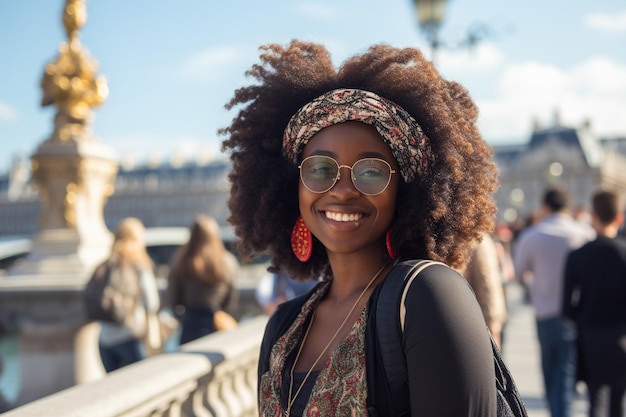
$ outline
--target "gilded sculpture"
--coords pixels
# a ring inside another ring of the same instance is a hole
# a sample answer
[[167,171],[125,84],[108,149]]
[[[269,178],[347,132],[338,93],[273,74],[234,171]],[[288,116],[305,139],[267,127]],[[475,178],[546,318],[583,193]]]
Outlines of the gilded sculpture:
[[62,21],[68,40],[60,45],[58,56],[46,65],[41,82],[43,93],[41,106],[53,105],[57,110],[54,119],[54,130],[50,137],[41,144],[32,158],[32,179],[39,191],[42,207],[40,218],[40,230],[74,229],[87,236],[105,235],[108,240],[110,233],[104,224],[103,209],[106,200],[114,191],[113,185],[117,167],[112,150],[95,139],[90,130],[93,108],[103,103],[109,94],[105,78],[96,74],[98,64],[90,56],[79,40],[79,29],[85,24],[87,15],[85,0],[64,0]]
[[106,79],[101,76],[96,76],[97,64],[82,46],[79,39],[79,29],[86,23],[86,8],[84,0],[66,0],[63,16],[63,25],[69,41],[61,44],[58,58],[47,64],[41,82],[41,87],[43,91],[42,106],[54,105],[58,108],[54,121],[54,132],[49,140],[62,142],[88,140],[93,137],[87,134],[92,115],[91,109],[102,104],[109,94]]

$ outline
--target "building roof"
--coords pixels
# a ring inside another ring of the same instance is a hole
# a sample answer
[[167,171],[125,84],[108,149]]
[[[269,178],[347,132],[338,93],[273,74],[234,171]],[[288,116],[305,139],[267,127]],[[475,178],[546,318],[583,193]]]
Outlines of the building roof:
[[530,150],[538,147],[542,147],[552,141],[557,141],[568,147],[576,147],[580,149],[585,160],[590,167],[596,167],[600,165],[603,153],[602,148],[602,144],[597,140],[595,136],[591,134],[588,127],[577,128],[567,127],[558,124],[547,129],[535,130],[531,136],[528,146]]
[[[580,128],[565,127],[559,124],[553,126],[545,129],[536,129],[532,134],[528,143],[524,144],[508,145],[501,145],[493,146],[494,154],[497,165],[508,166],[516,161],[524,154],[531,150],[544,147],[552,143],[557,143],[568,148],[572,147],[580,149],[582,156],[589,167],[597,167],[601,164],[605,147],[607,143],[606,140],[599,140],[591,133],[588,126],[584,126]],[[615,142],[611,147],[626,154],[626,138],[619,142]]]

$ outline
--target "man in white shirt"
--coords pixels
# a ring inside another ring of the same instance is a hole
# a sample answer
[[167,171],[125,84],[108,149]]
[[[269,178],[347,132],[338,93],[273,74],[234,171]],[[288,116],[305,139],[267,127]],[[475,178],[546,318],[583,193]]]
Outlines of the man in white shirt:
[[593,231],[573,219],[569,213],[569,197],[566,191],[558,188],[549,188],[544,195],[543,204],[544,217],[536,224],[521,233],[515,246],[514,259],[516,276],[519,280],[527,273],[531,273],[530,296],[534,308],[541,354],[541,362],[546,396],[552,417],[570,417],[576,379],[576,329],[574,323],[562,315],[563,280],[565,260],[570,251],[581,246],[595,237]]

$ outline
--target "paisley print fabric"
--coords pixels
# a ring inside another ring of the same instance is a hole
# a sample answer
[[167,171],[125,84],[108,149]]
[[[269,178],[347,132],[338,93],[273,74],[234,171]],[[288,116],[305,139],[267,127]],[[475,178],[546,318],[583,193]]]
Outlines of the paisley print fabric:
[[[365,342],[367,307],[365,307],[345,340],[340,343],[320,372],[312,391],[303,415],[309,417],[336,416],[367,416],[366,400],[367,396]],[[326,293],[330,283],[320,287],[303,306],[301,312],[285,334],[281,336],[273,347],[270,356],[269,371],[261,376],[260,389],[260,417],[284,417],[287,405],[281,404],[280,398],[284,373],[290,373],[291,363],[286,364],[288,356],[297,348],[305,330],[307,319]],[[293,392],[297,391],[298,387],[294,385]]]
[[434,160],[429,139],[424,133],[415,119],[406,111],[398,105],[369,91],[345,88],[330,91],[320,96],[299,109],[297,113],[293,115],[284,132],[283,139],[283,155],[296,165],[303,148],[314,135],[325,127],[349,121],[359,121],[374,126],[385,142],[390,148],[400,168],[401,175],[405,182],[409,182],[414,179],[415,175],[422,175],[426,170],[430,162]]

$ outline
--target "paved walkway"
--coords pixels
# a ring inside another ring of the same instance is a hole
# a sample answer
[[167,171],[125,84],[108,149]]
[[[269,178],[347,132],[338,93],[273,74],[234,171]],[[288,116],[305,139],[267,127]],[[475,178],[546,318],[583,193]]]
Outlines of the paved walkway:
[[[509,320],[506,327],[503,351],[504,360],[511,371],[528,411],[529,417],[550,417],[544,398],[544,392],[540,364],[539,350],[533,310],[532,306],[522,303],[522,292],[520,287],[514,285],[507,288],[507,295],[510,307]],[[573,417],[587,417],[588,404],[584,392],[584,385],[579,386],[579,390],[583,393],[578,395],[575,401]]]

